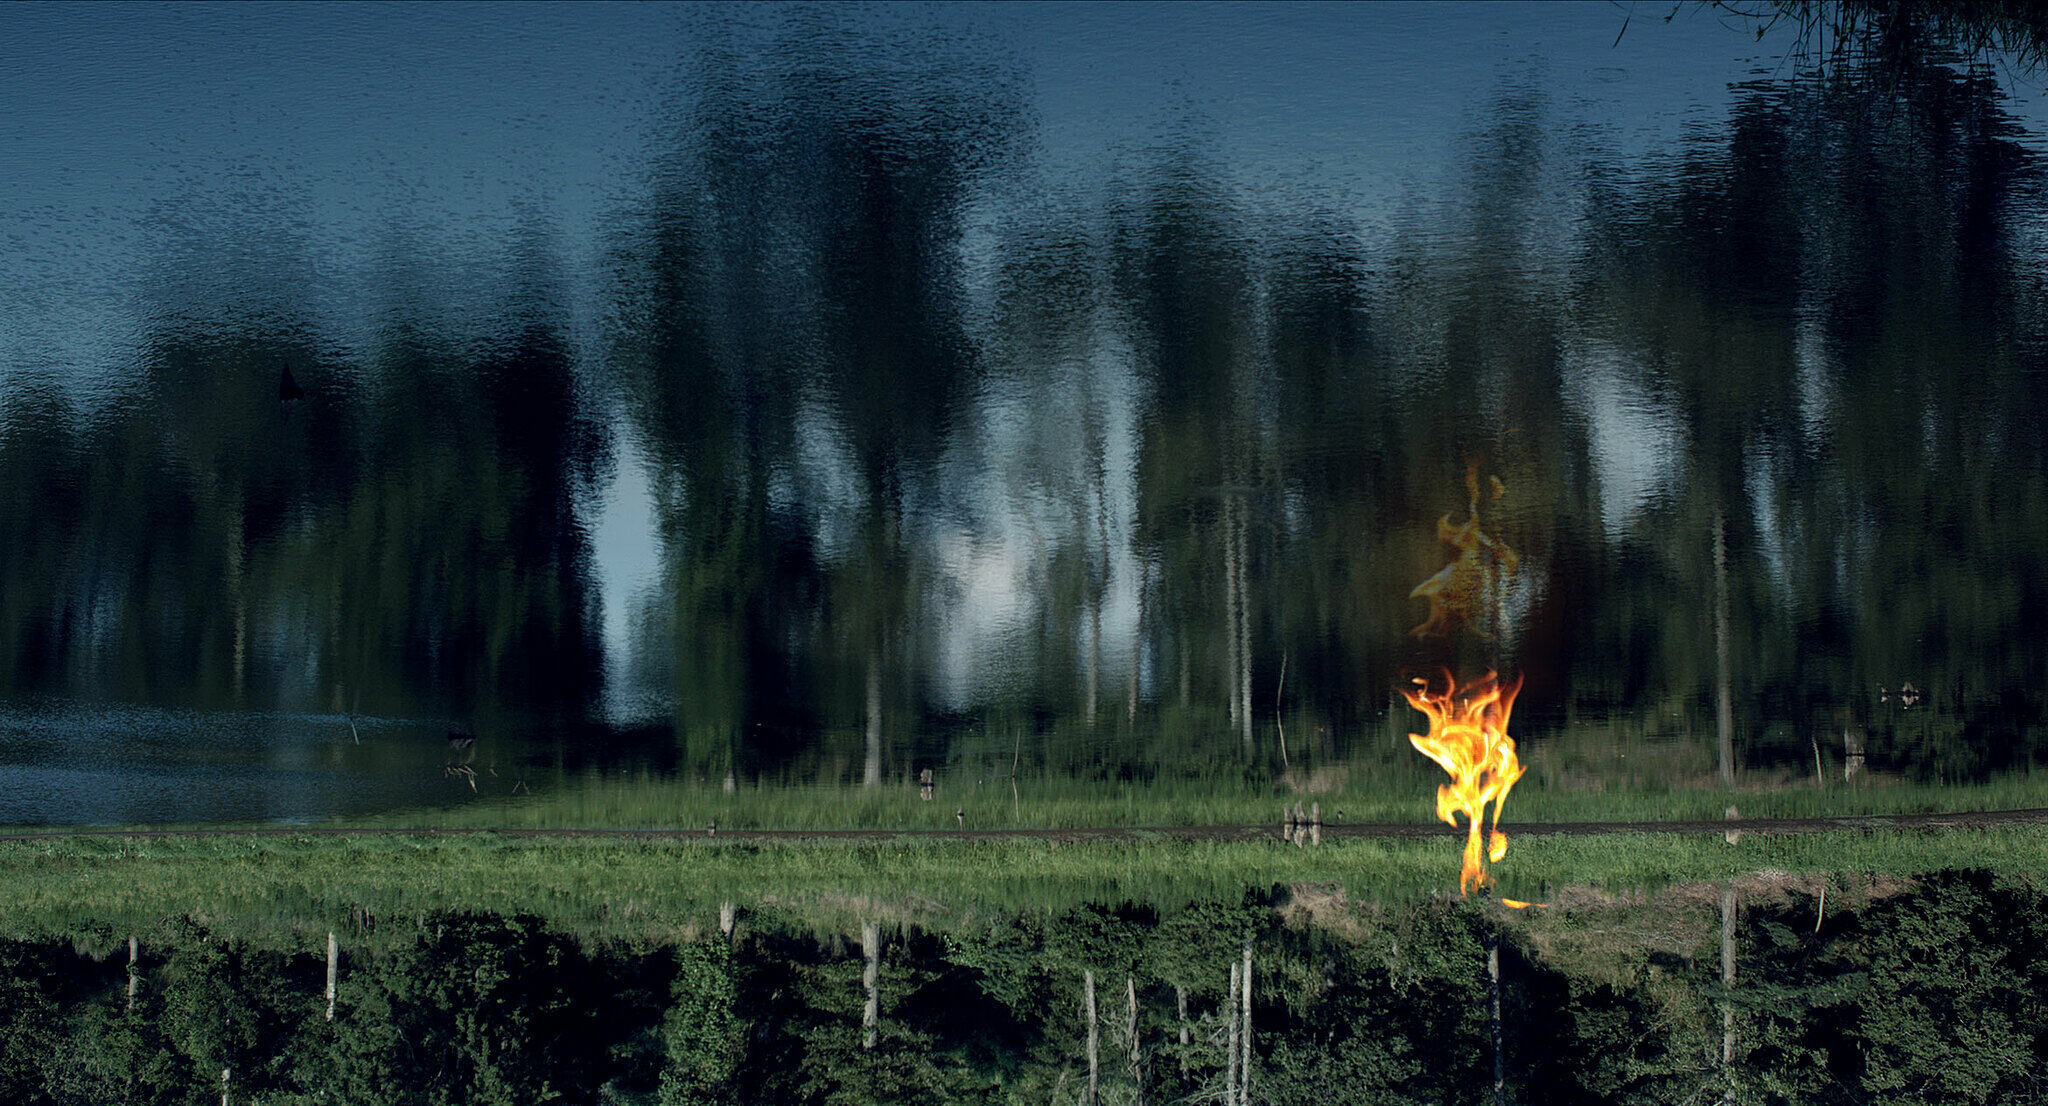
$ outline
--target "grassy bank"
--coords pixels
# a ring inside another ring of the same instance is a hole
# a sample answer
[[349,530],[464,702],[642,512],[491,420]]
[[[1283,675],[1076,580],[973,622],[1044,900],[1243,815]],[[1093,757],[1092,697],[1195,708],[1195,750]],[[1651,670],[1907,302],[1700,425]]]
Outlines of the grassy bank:
[[[713,820],[726,828],[853,829],[1039,829],[1164,827],[1278,824],[1284,805],[1318,803],[1326,821],[1347,823],[1432,823],[1435,788],[1443,776],[1423,763],[1412,770],[1328,774],[1309,789],[1241,780],[1164,780],[1134,783],[1050,778],[942,780],[931,802],[919,799],[917,787],[903,783],[876,788],[744,782],[728,793],[718,782],[583,776],[484,798],[452,808],[401,812],[351,824],[464,828],[703,828]],[[2048,807],[2048,772],[2030,772],[1979,784],[1943,786],[1880,780],[1819,788],[1808,781],[1781,786],[1679,788],[1606,783],[1551,787],[1529,778],[1510,795],[1501,823],[1684,821],[1721,818],[1731,804],[1747,817],[1833,817]]]
[[[1342,888],[1353,902],[1455,894],[1458,843],[1454,838],[1348,840],[1302,849],[1271,841],[1092,840],[803,840],[751,842],[697,838],[517,838],[487,833],[430,836],[366,833],[334,836],[49,839],[0,843],[0,936],[117,933],[148,929],[167,916],[187,916],[253,938],[268,934],[289,943],[335,928],[372,936],[380,922],[444,908],[531,912],[585,937],[664,941],[710,926],[720,903],[793,910],[822,920],[873,914],[939,929],[981,911],[1059,909],[1081,901],[1141,902],[1167,907],[1295,883]],[[1539,901],[1568,886],[1627,893],[1685,881],[1725,879],[1759,872],[1913,874],[1957,866],[2038,873],[2048,828],[2026,826],[1980,830],[1837,832],[1799,836],[1750,835],[1731,848],[1719,835],[1637,834],[1519,837],[1496,870],[1501,895]]]

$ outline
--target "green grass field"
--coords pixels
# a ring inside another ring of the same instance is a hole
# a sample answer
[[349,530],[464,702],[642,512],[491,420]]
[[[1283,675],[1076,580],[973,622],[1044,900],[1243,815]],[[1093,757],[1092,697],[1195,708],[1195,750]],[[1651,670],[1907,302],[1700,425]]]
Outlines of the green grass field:
[[[1134,901],[1166,906],[1303,883],[1342,889],[1353,903],[1455,893],[1459,840],[1449,831],[1424,839],[1337,838],[1303,849],[1270,840],[1137,840],[948,839],[923,836],[929,830],[1275,827],[1294,802],[1318,804],[1326,824],[1431,824],[1438,772],[1419,758],[1311,772],[1285,781],[1159,779],[1142,783],[944,772],[931,802],[903,783],[874,788],[743,783],[729,793],[718,782],[574,775],[519,788],[488,777],[480,798],[457,807],[403,811],[326,826],[363,831],[324,836],[79,837],[37,826],[38,839],[0,843],[0,934],[126,933],[184,915],[246,935],[274,934],[289,943],[339,925],[367,935],[383,920],[448,908],[531,912],[592,938],[665,939],[710,925],[721,902],[795,912],[822,925],[869,913],[936,928],[983,910],[1058,909],[1083,901]],[[1865,778],[1853,787],[1780,779],[1742,787],[1644,785],[1644,777],[1534,772],[1511,794],[1501,820],[1511,848],[1496,871],[1499,895],[1539,902],[1568,887],[1626,893],[1760,872],[1908,875],[1957,866],[2040,873],[2048,831],[2039,827],[1835,832],[1801,836],[1750,834],[1732,848],[1717,834],[1616,833],[1591,836],[1517,834],[1516,825],[1717,820],[1734,804],[1746,818],[1821,817],[2048,808],[2048,772],[2015,773],[1983,784],[1944,787]],[[846,829],[901,835],[866,840],[508,836],[488,831],[592,828],[701,831],[714,819],[722,829]]]
[[[729,794],[718,783],[589,776],[451,808],[402,812],[354,823],[363,825],[468,828],[703,828],[713,820],[726,828],[931,830],[938,829],[1057,829],[1264,825],[1280,823],[1283,808],[1297,802],[1318,804],[1326,822],[1415,824],[1435,821],[1434,795],[1441,773],[1414,771],[1332,774],[1334,782],[1310,792],[1246,781],[1162,780],[1140,784],[1048,778],[943,781],[932,801],[922,801],[914,787],[740,785]],[[1685,821],[1722,818],[1727,807],[1736,804],[1744,817],[1820,817],[2048,808],[2048,771],[2008,775],[1983,784],[1946,786],[1878,781],[1855,787],[1817,787],[1806,781],[1770,788],[1582,786],[1546,788],[1540,779],[1527,779],[1511,793],[1502,816],[1503,828],[1517,823]]]
[[[325,836],[61,837],[0,843],[0,936],[119,934],[149,929],[168,917],[188,916],[226,932],[292,943],[334,927],[372,938],[380,923],[446,908],[530,912],[592,939],[666,940],[711,926],[720,902],[795,912],[825,925],[860,915],[942,929],[981,911],[1053,910],[1088,901],[1149,903],[1164,908],[1304,883],[1342,890],[1352,903],[1456,894],[1457,839],[1352,839],[1304,848],[1273,841],[944,839],[790,840],[516,837],[481,832],[431,836],[367,832]],[[1572,887],[1625,895],[1679,883],[1775,872],[1909,875],[1958,866],[2038,874],[2048,843],[2048,827],[2022,826],[1979,830],[1834,832],[1799,836],[1749,835],[1732,847],[1718,834],[1631,833],[1516,837],[1496,870],[1499,894],[1538,902]]]

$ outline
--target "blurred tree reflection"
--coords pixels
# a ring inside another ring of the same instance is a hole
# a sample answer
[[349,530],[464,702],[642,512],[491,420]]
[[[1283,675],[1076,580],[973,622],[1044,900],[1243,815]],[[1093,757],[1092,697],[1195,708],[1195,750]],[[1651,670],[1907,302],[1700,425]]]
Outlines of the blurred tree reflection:
[[[1486,102],[1446,190],[1379,227],[1238,180],[1198,112],[1167,123],[1151,147],[1118,153],[1099,193],[1062,186],[1034,148],[1026,76],[989,44],[941,34],[897,42],[826,9],[707,27],[681,78],[645,199],[616,213],[601,356],[587,364],[540,234],[514,235],[496,264],[514,286],[463,339],[433,323],[447,295],[417,273],[388,275],[397,306],[358,350],[289,311],[156,312],[134,371],[88,409],[24,369],[0,404],[0,691],[203,706],[590,719],[616,672],[637,665],[691,774],[906,780],[928,765],[1149,779],[1163,772],[1309,781],[1319,768],[1408,771],[1391,692],[1405,668],[1511,666],[1529,676],[1517,716],[1534,736],[1593,727],[1713,748],[1720,773],[1822,770],[1825,749],[1868,746],[1873,765],[1950,780],[2039,761],[2048,748],[2039,679],[2048,622],[2048,455],[2042,442],[2041,170],[1991,71],[1942,46],[1968,18],[2023,35],[2013,11],[1838,7],[1890,43],[1739,88],[1729,114],[1638,165],[1561,136],[1543,99],[1510,82]],[[1503,487],[1487,523],[1522,559],[1491,642],[1448,649],[1404,637],[1423,614],[1409,591],[1443,564],[1432,523],[1458,506],[1472,464]],[[594,523],[617,435],[645,470],[661,557],[659,583],[632,601],[623,651],[601,640]],[[1909,679],[1928,692],[1911,712],[1873,694]],[[305,394],[286,420],[276,392],[285,367]]]

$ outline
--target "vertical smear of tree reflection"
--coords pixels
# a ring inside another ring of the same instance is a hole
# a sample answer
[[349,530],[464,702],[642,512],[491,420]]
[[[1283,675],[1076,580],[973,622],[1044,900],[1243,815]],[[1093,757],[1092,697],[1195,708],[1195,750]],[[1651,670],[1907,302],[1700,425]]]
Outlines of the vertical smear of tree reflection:
[[1243,228],[1211,166],[1193,149],[1170,150],[1135,203],[1116,212],[1115,292],[1126,308],[1136,359],[1151,396],[1138,447],[1138,544],[1157,571],[1158,640],[1164,660],[1214,689],[1189,701],[1177,701],[1167,724],[1183,732],[1211,729],[1224,720],[1249,757],[1255,738],[1250,708],[1254,661],[1254,625],[1264,623],[1265,605],[1249,591],[1252,527],[1267,535],[1277,509],[1267,481],[1271,469],[1258,374],[1267,364],[1255,315],[1254,273]]
[[[1988,74],[1907,54],[1740,89],[1725,124],[1701,128],[1647,173],[1578,162],[1535,100],[1512,91],[1489,102],[1448,201],[1372,241],[1284,189],[1251,194],[1186,126],[1126,163],[1106,202],[999,188],[1027,123],[1017,76],[958,41],[879,42],[827,10],[801,10],[763,44],[737,34],[704,52],[649,202],[618,242],[622,286],[610,342],[637,451],[649,465],[665,576],[635,612],[640,657],[655,658],[693,771],[809,769],[872,782],[948,757],[1121,775],[1279,770],[1267,710],[1289,711],[1289,737],[1390,772],[1365,735],[1405,662],[1406,592],[1441,560],[1431,532],[1475,457],[1508,491],[1489,516],[1540,582],[1494,655],[1453,659],[1521,664],[1534,736],[1578,718],[1639,723],[1712,749],[1726,725],[1728,768],[1809,768],[1845,729],[1868,730],[1872,763],[1950,779],[2040,760],[2048,747],[2039,677],[2048,604],[2048,488],[2038,170]],[[372,348],[353,353],[298,316],[158,312],[129,385],[88,415],[12,369],[0,421],[0,691],[217,706],[588,713],[598,684],[590,547],[577,511],[605,461],[544,265],[513,244],[529,287],[469,345],[437,328],[434,292],[408,290]],[[965,577],[942,535],[962,534],[1002,572],[1019,614],[952,687],[938,585]],[[1647,436],[1585,398],[1593,363],[1668,425]],[[1631,466],[1667,474],[1637,504],[1622,501]],[[282,364],[306,393],[287,422],[275,403]],[[1000,416],[1027,424],[1000,444],[961,433]],[[969,273],[992,273],[986,315],[964,306]],[[1874,693],[1909,680],[1927,693],[1911,710]]]
[[[2018,340],[2027,306],[2016,294],[2013,213],[2039,186],[1987,79],[1929,64],[1905,72],[1846,66],[1825,78],[1750,86],[1738,102],[1726,141],[1695,141],[1674,184],[1655,185],[1598,266],[1615,277],[1595,294],[1618,313],[1630,344],[1669,381],[1687,418],[1685,491],[1655,518],[1659,570],[1638,582],[1681,595],[1728,589],[1738,731],[1750,734],[1740,760],[1786,763],[1815,735],[1874,724],[1900,763],[1950,778],[2024,760],[2039,742],[2040,704],[1988,693],[2028,683],[2013,665],[2043,596],[2038,549],[2010,538],[2048,523],[2038,442],[2012,429],[2038,412],[2038,352]],[[1914,678],[1944,691],[1941,751],[1908,748],[1862,693]],[[1653,653],[1674,693],[1707,696],[1701,651],[1667,647]],[[1707,551],[1724,524],[1728,566],[1719,580]]]
[[576,505],[601,465],[600,440],[575,397],[574,371],[565,344],[540,307],[513,305],[499,346],[476,361],[414,331],[394,330],[379,354],[367,431],[368,471],[352,485],[344,508],[322,517],[305,549],[331,582],[307,580],[311,592],[328,596],[337,666],[358,676],[367,704],[424,703],[463,715],[536,710],[549,714],[583,712],[594,700],[599,659],[589,580],[589,548]]
[[[55,382],[23,382],[17,378],[13,392],[0,402],[0,473],[8,477],[0,482],[0,567],[10,585],[0,591],[0,675],[7,687],[38,692],[59,685],[68,673],[68,645],[84,612],[72,612],[59,588],[76,587],[75,536],[86,509],[84,472],[90,460]],[[25,571],[29,565],[65,566],[63,570]]]
[[[227,315],[200,328],[168,317],[151,337],[137,381],[91,422],[75,421],[53,396],[11,406],[0,450],[9,477],[5,556],[36,555],[9,576],[4,624],[10,686],[137,702],[217,707],[362,702],[374,711],[525,709],[579,714],[591,702],[599,659],[590,613],[588,544],[577,518],[578,499],[598,471],[599,443],[577,406],[567,348],[544,321],[514,322],[509,340],[483,363],[395,332],[361,378],[277,335],[295,328]],[[281,364],[289,364],[308,397],[287,423],[274,401]]]
[[140,372],[88,420],[50,389],[10,397],[0,431],[0,461],[9,503],[0,527],[0,561],[8,568],[0,644],[9,686],[17,690],[210,706],[234,706],[267,699],[277,680],[276,662],[256,654],[253,637],[289,615],[293,605],[274,588],[279,558],[294,512],[332,499],[352,477],[346,452],[325,471],[315,455],[346,435],[346,421],[331,410],[311,411],[283,438],[275,399],[279,360],[302,353],[251,321],[203,330],[167,316],[147,338]]
[[[1008,76],[949,55],[917,59],[918,71],[877,80],[899,62],[851,28],[826,15],[799,20],[787,39],[759,53],[703,56],[704,100],[651,219],[654,253],[647,305],[655,336],[630,370],[643,403],[640,429],[659,468],[673,604],[679,731],[699,763],[752,722],[785,733],[815,724],[863,733],[861,779],[873,787],[885,769],[884,738],[904,733],[922,705],[910,616],[916,596],[911,516],[943,496],[930,471],[964,405],[975,357],[961,330],[956,289],[962,210],[970,184],[1012,138],[1020,111]],[[815,719],[770,704],[791,701],[809,704]],[[769,486],[787,489],[771,506]]]
[[1391,687],[1396,679],[1384,645],[1400,632],[1393,612],[1372,593],[1396,584],[1376,571],[1387,501],[1402,480],[1387,445],[1398,439],[1398,414],[1385,400],[1384,353],[1375,348],[1367,302],[1369,275],[1343,224],[1325,218],[1298,230],[1278,244],[1271,309],[1279,432],[1277,445],[1283,495],[1309,506],[1307,524],[1275,549],[1273,615],[1288,668],[1276,708],[1294,714],[1306,711],[1313,730],[1296,733],[1297,751],[1335,757],[1334,732],[1352,727],[1372,700],[1356,697],[1354,689]]

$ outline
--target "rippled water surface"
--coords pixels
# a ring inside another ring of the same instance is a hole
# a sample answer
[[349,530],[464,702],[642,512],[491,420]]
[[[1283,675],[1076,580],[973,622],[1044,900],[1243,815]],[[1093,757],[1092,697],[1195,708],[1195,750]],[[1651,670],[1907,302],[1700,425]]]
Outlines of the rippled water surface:
[[909,784],[925,768],[1107,778],[1303,779],[1412,759],[1399,689],[1418,675],[1521,677],[1515,730],[1542,779],[1662,784],[1815,775],[1977,780],[2047,756],[2048,607],[2042,79],[1997,58],[1802,56],[1793,29],[1687,8],[1665,22],[1609,5],[1135,6],[50,6],[0,12],[0,205],[0,823],[306,819],[468,800],[578,773]]

